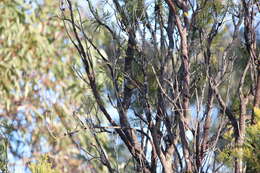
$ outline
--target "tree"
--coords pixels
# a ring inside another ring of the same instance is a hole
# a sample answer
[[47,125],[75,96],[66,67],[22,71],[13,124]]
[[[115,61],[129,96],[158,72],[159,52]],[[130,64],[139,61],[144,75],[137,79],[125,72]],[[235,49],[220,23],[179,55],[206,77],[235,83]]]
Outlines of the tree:
[[[246,127],[250,127],[255,121],[253,107],[259,108],[258,83],[258,53],[256,47],[256,22],[255,17],[259,11],[259,3],[255,1],[205,1],[201,0],[193,1],[179,0],[153,1],[126,1],[116,0],[95,4],[102,6],[102,10],[97,9],[91,1],[87,1],[89,15],[84,15],[77,5],[73,4],[70,0],[62,1],[62,17],[69,37],[83,63],[86,76],[80,75],[85,84],[89,87],[98,109],[110,124],[106,126],[101,124],[94,118],[84,123],[93,132],[94,136],[98,135],[95,130],[99,129],[105,132],[118,134],[120,138],[134,159],[135,171],[149,172],[221,172],[223,167],[238,173],[245,172],[247,162],[243,162],[243,146],[245,142]],[[103,149],[99,161],[108,168],[109,172],[119,172],[119,169],[113,168]],[[228,149],[238,153],[229,155],[233,165],[228,165],[217,157]],[[239,34],[241,26],[245,27],[242,42]],[[105,32],[106,39],[99,39],[101,32]],[[115,114],[110,112],[108,107],[112,107],[118,112]],[[224,138],[226,133],[230,133],[231,141]],[[237,52],[245,47],[243,57]],[[100,79],[100,74],[105,75],[106,80]],[[236,64],[240,64],[241,69],[236,68]],[[104,83],[100,88],[100,80]],[[251,123],[247,123],[247,119],[251,119]]]

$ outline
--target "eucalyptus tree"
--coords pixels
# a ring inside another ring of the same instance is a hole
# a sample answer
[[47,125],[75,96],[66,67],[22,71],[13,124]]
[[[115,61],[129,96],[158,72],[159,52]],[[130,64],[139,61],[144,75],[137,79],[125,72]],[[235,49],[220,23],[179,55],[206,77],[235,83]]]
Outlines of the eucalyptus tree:
[[[85,73],[79,68],[79,75],[88,87],[98,109],[107,120],[108,124],[101,124],[98,117],[87,118],[80,124],[97,136],[99,130],[112,135],[117,134],[120,138],[132,157],[134,166],[131,171],[152,172],[223,172],[225,168],[230,172],[240,173],[245,172],[247,162],[243,162],[246,129],[256,122],[253,108],[259,108],[259,67],[259,53],[256,47],[256,31],[258,26],[256,18],[259,17],[259,2],[242,0],[241,1],[173,0],[142,1],[138,0],[126,1],[119,0],[107,1],[86,1],[79,6],[75,5],[71,0],[63,0],[61,4],[61,14],[67,33],[79,56],[82,61]],[[120,168],[111,164],[110,159],[102,145],[98,145],[98,138],[95,147],[101,149],[99,161],[107,167],[109,172],[123,172]],[[101,31],[105,33],[105,38],[101,37]],[[244,35],[239,34],[244,27]],[[231,160],[228,165],[226,159]],[[240,50],[245,50],[241,55]]]

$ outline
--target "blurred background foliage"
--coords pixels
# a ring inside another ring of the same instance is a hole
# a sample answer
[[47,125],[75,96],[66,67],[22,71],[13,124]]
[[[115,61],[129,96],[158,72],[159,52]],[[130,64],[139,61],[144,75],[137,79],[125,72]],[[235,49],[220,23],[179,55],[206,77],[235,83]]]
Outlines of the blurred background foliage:
[[[1,139],[7,140],[8,166],[10,172],[19,172],[23,171],[42,172],[42,169],[50,170],[50,165],[61,172],[97,172],[104,171],[104,167],[97,162],[94,157],[99,152],[90,144],[95,144],[95,141],[87,129],[79,126],[80,122],[76,117],[80,115],[84,122],[88,115],[92,114],[95,107],[91,96],[83,81],[75,75],[81,72],[79,59],[77,53],[70,43],[66,36],[66,32],[64,26],[59,17],[59,2],[50,0],[41,1],[35,0],[30,1],[16,0],[1,0],[0,5],[0,102],[0,111]],[[101,134],[102,142],[107,149],[113,149],[106,135]],[[48,153],[48,160],[41,158],[44,153]],[[90,153],[86,153],[84,147],[90,147],[86,150]],[[28,168],[29,163],[34,163]],[[1,158],[1,168],[3,168],[2,162]],[[75,131],[78,133],[71,135]],[[95,112],[96,116],[100,113]]]

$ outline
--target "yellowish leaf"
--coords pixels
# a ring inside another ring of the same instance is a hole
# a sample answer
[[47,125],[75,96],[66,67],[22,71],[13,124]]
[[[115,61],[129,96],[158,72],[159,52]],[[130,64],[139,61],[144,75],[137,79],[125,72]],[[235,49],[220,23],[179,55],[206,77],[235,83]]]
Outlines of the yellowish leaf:
[[260,120],[260,108],[256,107],[254,107],[254,113],[256,117],[257,120]]

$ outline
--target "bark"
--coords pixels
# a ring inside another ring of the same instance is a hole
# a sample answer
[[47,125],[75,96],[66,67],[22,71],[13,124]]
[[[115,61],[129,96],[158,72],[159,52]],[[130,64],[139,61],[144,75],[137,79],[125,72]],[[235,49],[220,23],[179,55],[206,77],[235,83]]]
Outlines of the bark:
[[[183,111],[179,115],[179,124],[181,139],[183,147],[183,154],[185,159],[186,165],[186,171],[188,172],[192,172],[192,167],[188,144],[185,133],[186,129],[185,130],[186,119],[189,115],[190,93],[189,94],[190,80],[190,65],[188,51],[188,44],[187,39],[188,35],[187,31],[188,27],[188,21],[187,17],[184,17],[185,25],[183,26],[181,21],[178,15],[177,14],[176,8],[177,4],[176,4],[171,0],[166,0],[170,10],[172,11],[178,31],[180,35],[181,39],[181,49],[183,72],[182,84],[183,86],[182,92],[181,92],[183,97],[182,106]],[[182,7],[183,12],[187,12],[187,5],[185,4],[186,0],[181,2],[177,1],[178,5]]]
[[[242,0],[243,9],[244,13],[244,23],[245,27],[244,31],[244,35],[247,51],[249,53],[251,61],[255,63],[257,74],[256,85],[254,92],[254,107],[259,107],[260,101],[260,61],[257,56],[256,53],[256,32],[253,24],[255,12],[254,11],[254,5],[255,5],[253,1],[250,1]],[[255,124],[255,115],[256,114],[252,113],[251,122],[251,124]]]
[[[237,149],[239,154],[235,159],[235,173],[243,173],[244,171],[243,156],[243,151],[242,147],[244,143],[245,134],[245,130],[246,126],[245,122],[247,110],[248,96],[245,95],[243,91],[244,80],[250,64],[250,62],[254,62],[256,67],[257,75],[256,83],[254,93],[254,101],[253,103],[254,107],[259,107],[260,101],[260,65],[256,55],[256,36],[255,29],[253,25],[254,15],[254,5],[253,1],[248,1],[242,0],[243,9],[244,13],[244,24],[245,26],[244,35],[246,47],[250,57],[247,64],[246,68],[245,68],[240,81],[239,90],[240,106],[239,127],[239,133],[235,140]],[[252,110],[251,124],[255,124],[255,115],[253,111]]]
[[[199,152],[198,150],[199,155],[196,160],[197,169],[201,168],[201,161],[202,161],[204,157],[204,153],[206,152],[207,148],[207,143],[209,139],[210,128],[211,122],[211,112],[213,104],[214,97],[213,96],[213,90],[210,86],[210,81],[208,81],[208,91],[207,102],[206,107],[204,124],[203,129],[203,133],[201,147]],[[210,61],[211,59],[211,48],[212,42],[218,31],[220,25],[219,24],[215,22],[211,28],[211,30],[207,39],[207,47],[205,52],[204,53],[204,59],[206,66],[206,76],[209,76],[209,78],[212,78],[212,69]]]
[[200,151],[200,156],[197,158],[200,160],[197,160],[197,168],[199,169],[201,166],[201,160],[203,160],[204,156],[204,154],[208,148],[207,145],[209,138],[210,129],[211,121],[211,113],[214,96],[213,98],[213,92],[211,88],[209,86],[208,93],[208,99],[206,109],[205,115],[205,119],[203,129],[203,133],[201,146]]
[[[255,92],[254,103],[254,107],[258,107],[259,109],[260,103],[260,67],[258,64],[257,66],[257,79]],[[252,122],[253,124],[257,123],[255,121],[255,114],[252,118]]]
[[238,155],[235,159],[235,173],[243,173],[244,168],[243,161],[243,147],[246,130],[246,125],[245,123],[247,110],[248,96],[245,95],[243,91],[244,83],[245,83],[245,79],[248,69],[249,69],[250,61],[248,61],[248,62],[245,69],[244,70],[240,80],[238,92],[239,92],[240,103],[240,107],[239,124],[239,129],[238,136],[235,136],[235,140],[236,148],[238,151]]

